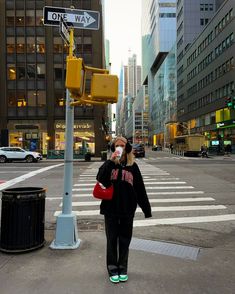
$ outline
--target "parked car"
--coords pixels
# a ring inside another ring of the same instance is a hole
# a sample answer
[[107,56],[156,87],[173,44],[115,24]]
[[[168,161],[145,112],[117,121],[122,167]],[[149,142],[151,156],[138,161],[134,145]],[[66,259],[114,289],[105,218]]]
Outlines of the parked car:
[[3,163],[9,161],[25,161],[29,163],[33,162],[37,162],[40,160],[42,160],[42,156],[40,153],[36,152],[27,151],[21,148],[17,147],[0,147],[0,163]]
[[160,145],[153,145],[152,147],[152,151],[161,151],[162,150],[162,146]]
[[140,144],[134,144],[132,145],[133,153],[135,156],[136,157],[145,157],[145,149],[144,145]]

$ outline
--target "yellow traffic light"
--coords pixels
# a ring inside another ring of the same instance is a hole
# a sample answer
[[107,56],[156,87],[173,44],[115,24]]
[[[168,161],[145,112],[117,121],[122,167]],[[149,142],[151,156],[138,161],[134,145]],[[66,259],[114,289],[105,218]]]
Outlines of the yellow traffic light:
[[116,103],[118,99],[118,78],[116,75],[104,74],[98,74],[94,73],[92,76],[91,81],[91,100],[109,103]]
[[84,81],[85,77],[84,78],[85,73],[83,65],[83,59],[79,58],[74,58],[68,57],[67,59],[66,78],[65,86],[69,89],[70,92],[72,97],[77,98],[82,96],[83,92],[84,85]]

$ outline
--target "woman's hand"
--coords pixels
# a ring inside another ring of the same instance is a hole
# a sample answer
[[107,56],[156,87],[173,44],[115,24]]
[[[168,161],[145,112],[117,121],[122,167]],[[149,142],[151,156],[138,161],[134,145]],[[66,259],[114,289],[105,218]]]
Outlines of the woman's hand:
[[111,160],[115,161],[115,160],[119,159],[119,151],[114,151],[111,156]]

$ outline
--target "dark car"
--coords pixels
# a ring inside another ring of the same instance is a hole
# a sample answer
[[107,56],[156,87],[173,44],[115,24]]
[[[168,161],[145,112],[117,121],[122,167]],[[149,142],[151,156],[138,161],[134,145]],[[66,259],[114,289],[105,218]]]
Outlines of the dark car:
[[152,147],[152,151],[161,151],[162,150],[162,146],[160,145],[153,145]]
[[133,151],[133,155],[134,153],[135,157],[145,157],[145,149],[144,145],[140,144],[134,144],[132,145]]

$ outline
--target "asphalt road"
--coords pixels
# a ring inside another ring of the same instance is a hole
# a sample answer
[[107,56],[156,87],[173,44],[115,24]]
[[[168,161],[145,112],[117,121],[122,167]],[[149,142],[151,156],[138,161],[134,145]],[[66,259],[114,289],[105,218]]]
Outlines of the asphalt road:
[[[149,220],[145,220],[142,213],[137,211],[135,219],[134,236],[140,238],[145,238],[153,240],[163,240],[178,243],[183,243],[201,247],[214,247],[220,245],[225,245],[235,239],[235,182],[234,178],[235,166],[234,158],[182,158],[163,152],[146,151],[146,158],[138,158],[137,162],[142,172],[153,211],[153,217]],[[43,160],[42,162],[29,164],[21,162],[0,164],[0,188],[5,184],[14,179],[23,180],[9,187],[42,187],[47,189],[46,209],[45,213],[46,229],[54,230],[56,225],[56,215],[60,213],[63,191],[64,166],[62,161],[49,161]],[[73,196],[73,209],[77,214],[79,230],[103,230],[103,217],[99,215],[99,205],[91,195],[92,188],[98,168],[102,164],[101,160],[88,162],[80,161],[74,163]],[[27,178],[30,172],[32,177]],[[19,178],[25,175],[26,179]]]

